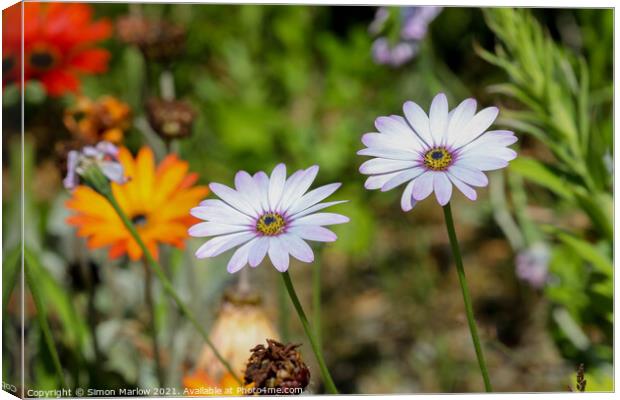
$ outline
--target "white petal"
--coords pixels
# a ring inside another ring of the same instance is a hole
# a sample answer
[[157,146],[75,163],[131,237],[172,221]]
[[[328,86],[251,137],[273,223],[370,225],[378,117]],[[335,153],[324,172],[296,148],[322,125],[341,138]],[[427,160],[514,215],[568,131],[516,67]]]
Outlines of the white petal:
[[289,255],[287,250],[283,243],[279,237],[271,237],[269,240],[269,246],[268,253],[271,260],[274,266],[278,271],[283,272],[288,271],[289,261]]
[[254,223],[253,219],[228,205],[222,202],[220,206],[216,203],[212,203],[195,207],[190,210],[190,214],[195,217],[201,219],[213,222],[217,222],[238,225],[250,225]]
[[223,236],[218,236],[208,241],[204,244],[196,251],[195,255],[199,258],[214,257],[255,237],[255,234],[251,232],[241,232],[239,233],[235,233]]
[[413,198],[417,201],[423,200],[430,195],[433,190],[433,172],[425,172],[413,181],[414,182],[413,186],[412,193]]
[[401,173],[401,171],[397,171],[395,172],[386,174],[374,175],[367,178],[364,185],[366,189],[371,190],[379,189],[388,181],[394,177]]
[[452,193],[452,185],[445,172],[439,172],[434,174],[433,179],[433,186],[436,197],[438,202],[441,206],[445,206],[450,200]]
[[283,191],[286,178],[286,168],[285,164],[281,163],[276,166],[272,172],[269,182],[269,203],[272,210],[276,210],[281,199]]
[[412,193],[414,183],[413,179],[405,188],[405,189],[401,197],[401,208],[406,212],[410,211],[415,205],[415,201],[413,200]]
[[253,239],[236,250],[228,263],[227,270],[229,273],[233,273],[237,272],[243,268],[247,264],[249,252],[251,248],[258,239]]
[[425,143],[427,147],[431,147],[433,143],[431,134],[429,118],[421,107],[412,101],[406,101],[403,106],[403,111],[407,120],[420,139]]
[[307,225],[302,225],[300,226],[295,226],[291,227],[288,231],[299,236],[301,239],[323,242],[334,242],[337,238],[336,234],[330,230],[321,226]]
[[292,226],[307,225],[329,225],[340,224],[349,222],[349,218],[345,216],[339,214],[333,213],[316,213],[297,219],[293,220],[290,225]]
[[193,237],[204,237],[220,235],[237,232],[244,231],[248,231],[251,229],[250,226],[236,225],[227,224],[223,223],[209,222],[201,222],[203,223],[198,223],[189,228],[188,234]]
[[448,171],[450,174],[456,177],[469,185],[481,187],[487,186],[488,182],[486,175],[479,170],[467,167],[460,162],[457,162],[457,164],[451,166]]
[[380,157],[378,158],[397,160],[414,160],[418,158],[418,153],[410,150],[406,150],[386,148],[369,148],[363,149],[357,152],[358,155],[367,156]]
[[123,166],[119,163],[114,161],[102,161],[100,164],[102,173],[111,181],[121,184],[125,183],[125,179],[124,170]]
[[335,192],[341,185],[341,183],[333,183],[326,185],[322,186],[311,191],[302,196],[300,199],[290,206],[288,210],[288,214],[293,215],[310,207],[319,202],[320,202]]
[[301,173],[298,178],[293,181],[292,177],[287,180],[281,205],[281,209],[285,211],[300,198],[310,187],[318,174],[319,168],[318,166],[313,166],[305,170],[297,171]]
[[[393,135],[389,135],[378,133],[367,133],[362,136],[362,143],[370,148],[383,148],[403,150],[408,150],[414,152],[418,152],[422,151],[422,145],[419,145],[413,137],[405,138],[407,137],[400,137]],[[414,135],[413,130],[411,135]]]
[[294,257],[300,261],[308,263],[314,261],[314,254],[312,250],[308,244],[299,237],[293,234],[285,234],[279,237],[283,242],[287,249],[290,255]]
[[507,161],[513,160],[518,154],[512,149],[504,147],[486,146],[475,146],[471,147],[466,151],[459,153],[462,157],[489,157],[498,158]]
[[450,173],[448,173],[448,177],[457,188],[469,199],[473,201],[477,199],[477,195],[476,191],[461,180],[457,178],[453,175]]
[[465,157],[459,158],[459,165],[467,167],[471,169],[477,169],[483,171],[495,170],[507,167],[508,165],[508,161],[499,158],[491,157],[484,157],[476,156],[474,157]]
[[262,207],[260,201],[260,192],[258,187],[255,181],[250,174],[245,171],[239,171],[235,176],[235,186],[238,192],[243,198],[252,208],[254,215],[263,212]]
[[340,201],[335,201],[323,203],[319,203],[312,206],[293,215],[290,216],[293,218],[299,218],[306,215],[310,214],[328,207],[339,204],[348,202],[348,200],[342,200]]
[[209,187],[218,197],[231,206],[245,214],[250,216],[254,216],[255,212],[251,206],[247,203],[243,196],[233,189],[221,184],[217,183],[210,183]]
[[265,172],[259,170],[253,177],[256,183],[260,193],[260,203],[263,211],[270,211],[269,200],[269,178]]
[[451,145],[463,131],[475,114],[477,104],[475,100],[470,98],[464,100],[451,112],[451,116],[448,125],[448,130],[447,128],[448,136],[447,145]]
[[381,191],[387,191],[392,189],[408,181],[412,180],[421,174],[426,170],[421,167],[414,167],[414,168],[400,172],[395,176],[388,181],[381,187]]
[[462,147],[460,151],[465,151],[471,147],[480,146],[507,147],[511,145],[518,141],[518,139],[513,132],[505,130],[495,130],[493,131],[488,131],[481,135],[477,139]]
[[259,265],[262,261],[267,253],[269,246],[269,237],[259,237],[254,243],[249,252],[248,260],[251,267],[255,267]]
[[360,166],[359,171],[363,174],[370,175],[386,173],[402,170],[414,167],[420,163],[416,161],[388,160],[379,158],[374,158],[376,159],[367,160]]
[[448,103],[447,98],[444,93],[439,93],[434,98],[431,104],[429,115],[431,134],[434,140],[433,142],[437,145],[446,143],[446,138],[448,119]]
[[463,133],[454,139],[453,147],[456,149],[474,140],[486,130],[490,127],[497,117],[499,110],[497,107],[488,107],[477,113],[463,129]]
[[385,136],[396,143],[411,149],[422,150],[422,143],[403,117],[395,116],[391,116],[387,117],[384,116],[376,118],[375,125],[379,131]]

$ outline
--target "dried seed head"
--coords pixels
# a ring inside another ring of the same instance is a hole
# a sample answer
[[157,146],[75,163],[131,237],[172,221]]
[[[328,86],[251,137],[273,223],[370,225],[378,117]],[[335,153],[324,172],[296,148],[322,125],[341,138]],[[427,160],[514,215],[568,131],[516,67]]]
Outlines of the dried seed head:
[[158,20],[153,20],[140,16],[125,16],[117,19],[117,34],[121,41],[137,46],[143,53],[146,58],[156,61],[171,61],[183,51],[185,44],[185,39],[186,33],[184,28],[166,21]]
[[580,392],[585,392],[587,382],[585,378],[585,372],[584,365],[583,363],[579,365],[577,372],[577,390]]
[[[252,354],[249,359],[247,365],[244,378],[246,384],[254,384],[254,388],[258,389],[258,393],[263,393],[262,389],[305,389],[309,382],[310,376],[310,372],[306,365],[303,361],[300,352],[296,349],[301,345],[289,344],[283,344],[271,339],[267,339],[267,347],[261,344],[256,346],[251,350]],[[270,394],[267,390],[264,394]]]
[[184,101],[180,100],[165,100],[158,98],[152,98],[147,103],[147,111],[149,122],[154,130],[165,140],[186,137],[190,135],[195,116],[195,112],[191,105]]

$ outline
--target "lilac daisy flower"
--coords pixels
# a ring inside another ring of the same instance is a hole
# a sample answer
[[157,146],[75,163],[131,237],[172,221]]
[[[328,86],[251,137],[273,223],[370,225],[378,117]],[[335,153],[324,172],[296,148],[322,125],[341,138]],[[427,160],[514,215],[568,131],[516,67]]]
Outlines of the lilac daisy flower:
[[489,181],[483,172],[507,167],[509,161],[516,157],[516,152],[506,147],[518,141],[513,132],[505,130],[486,131],[497,118],[499,110],[495,107],[488,107],[476,113],[476,100],[466,99],[450,112],[446,96],[441,92],[433,99],[428,116],[420,106],[410,100],[403,105],[404,117],[394,115],[380,117],[374,122],[378,132],[365,134],[361,141],[368,147],[359,151],[359,155],[376,157],[361,164],[360,172],[369,176],[364,186],[369,190],[378,189],[387,191],[406,183],[400,205],[405,212],[411,210],[417,202],[424,199],[434,192],[438,202],[443,206],[451,200],[453,184],[469,199],[475,200],[477,195],[473,187],[485,187]]
[[[442,7],[402,7],[397,10],[398,14],[397,23],[401,27],[398,32],[396,41],[391,41],[385,36],[380,36],[373,42],[372,49],[372,55],[375,62],[382,65],[389,65],[393,67],[398,67],[408,62],[416,56],[420,46],[420,42],[426,35],[430,24],[442,10]],[[391,14],[388,8],[384,7],[378,8],[374,19],[369,26],[369,32],[375,35],[379,35],[382,31],[386,30]]]
[[533,287],[539,289],[544,287],[548,280],[548,273],[549,263],[551,256],[549,247],[543,243],[536,243],[530,247],[519,252],[516,258],[516,274],[518,278],[528,283]]
[[267,254],[275,268],[281,272],[287,271],[289,264],[289,255],[303,262],[312,262],[315,254],[305,240],[325,242],[336,241],[337,235],[323,226],[349,222],[348,218],[343,215],[316,211],[345,202],[341,201],[321,202],[340,188],[341,183],[332,183],[307,192],[317,175],[319,167],[313,166],[304,170],[298,170],[286,179],[286,165],[278,164],[269,177],[263,170],[253,175],[242,170],[235,175],[235,189],[218,183],[210,183],[210,188],[220,199],[207,199],[191,210],[192,215],[205,221],[192,226],[188,232],[193,237],[214,237],[201,246],[195,253],[198,258],[214,257],[240,245],[231,258],[227,268],[230,273],[234,273],[242,269],[248,262],[251,267],[257,267]]
[[118,148],[109,142],[103,141],[94,146],[85,146],[81,151],[71,150],[67,156],[67,174],[63,181],[65,188],[69,190],[75,189],[80,183],[80,176],[91,166],[95,165],[100,168],[101,172],[111,181],[119,183],[125,183],[125,179],[123,167],[118,160]]

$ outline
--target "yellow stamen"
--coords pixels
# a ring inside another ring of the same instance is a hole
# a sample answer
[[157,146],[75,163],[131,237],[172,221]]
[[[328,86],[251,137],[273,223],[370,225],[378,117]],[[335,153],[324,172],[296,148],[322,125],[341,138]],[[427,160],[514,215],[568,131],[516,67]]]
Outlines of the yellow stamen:
[[284,219],[280,214],[274,213],[266,213],[259,219],[256,225],[256,230],[266,236],[275,236],[280,234],[283,232],[286,223]]
[[424,163],[426,167],[433,170],[440,171],[447,169],[452,163],[452,156],[449,151],[442,147],[438,147],[429,150],[424,157]]

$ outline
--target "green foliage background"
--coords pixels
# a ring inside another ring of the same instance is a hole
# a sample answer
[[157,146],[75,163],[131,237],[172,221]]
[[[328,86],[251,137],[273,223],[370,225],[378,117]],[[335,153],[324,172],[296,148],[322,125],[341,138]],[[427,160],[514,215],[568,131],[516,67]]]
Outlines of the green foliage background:
[[[364,177],[356,171],[363,160],[356,155],[362,134],[372,130],[376,116],[400,113],[403,102],[412,99],[426,108],[437,91],[446,92],[452,106],[472,95],[483,105],[497,104],[502,108],[500,124],[519,135],[520,156],[506,171],[491,174],[491,185],[474,204],[457,194],[453,202],[478,316],[486,339],[492,380],[499,391],[562,391],[573,381],[569,374],[584,362],[594,390],[608,390],[612,356],[613,243],[612,202],[613,119],[612,112],[612,10],[535,10],[448,8],[435,20],[415,59],[398,70],[373,63],[368,28],[375,7],[168,5],[142,5],[142,12],[149,17],[167,19],[187,28],[186,51],[166,67],[173,73],[177,97],[189,100],[198,112],[192,136],[174,144],[203,182],[231,182],[236,170],[270,170],[277,162],[286,162],[290,171],[317,163],[321,168],[317,184],[343,181],[338,197],[352,200],[336,209],[351,218],[351,223],[335,228],[340,240],[323,250],[325,350],[339,388],[350,393],[473,391],[481,388],[465,325],[440,209],[431,199],[405,215],[398,206],[399,192],[373,193],[363,190]],[[28,257],[46,304],[52,337],[59,349],[62,367],[72,386],[111,388],[153,384],[152,364],[142,363],[133,342],[112,335],[140,318],[140,300],[117,292],[141,283],[139,269],[125,261],[110,264],[100,253],[92,255],[104,282],[96,297],[100,329],[107,340],[104,364],[96,366],[87,324],[88,299],[69,277],[72,231],[62,224],[66,195],[56,182],[51,194],[40,195],[34,186],[47,165],[46,142],[68,138],[60,121],[63,106],[73,99],[48,100],[35,83],[25,89],[27,140],[25,166]],[[113,54],[108,74],[83,78],[83,93],[95,97],[109,93],[131,104],[137,122],[143,117],[142,98],[144,87],[157,94],[162,65],[145,60],[140,51],[113,38],[104,44]],[[209,326],[216,314],[220,293],[236,278],[226,275],[223,257],[204,263],[190,256],[199,243],[191,240],[188,252],[168,250],[166,254],[174,280]],[[7,307],[16,273],[15,237],[19,146],[5,129],[5,171],[12,190],[3,190],[4,231],[3,310]],[[201,344],[162,295],[158,305],[160,336],[178,352],[166,382],[179,388],[184,365],[193,363],[193,347]],[[33,318],[28,338],[29,362],[27,385],[36,388],[58,388],[53,355],[48,350],[45,322]],[[540,241],[551,249],[550,280],[543,290],[532,289],[514,276],[515,254]],[[298,342],[304,339],[294,317],[282,318],[288,308],[278,305],[275,273],[265,266],[252,272],[255,286],[272,288],[264,293],[271,317]],[[162,141],[144,134],[135,123],[125,141],[133,151],[146,142],[162,154]],[[4,354],[12,354],[18,341],[15,315],[4,313]],[[114,19],[129,12],[126,5],[95,4],[96,16]],[[292,274],[310,290],[310,267],[294,264]],[[16,369],[5,356],[4,381],[14,381]],[[10,88],[5,90],[4,111],[13,110]],[[174,341],[180,331],[188,337]],[[320,381],[311,390],[321,392]],[[306,359],[312,359],[306,343]]]

